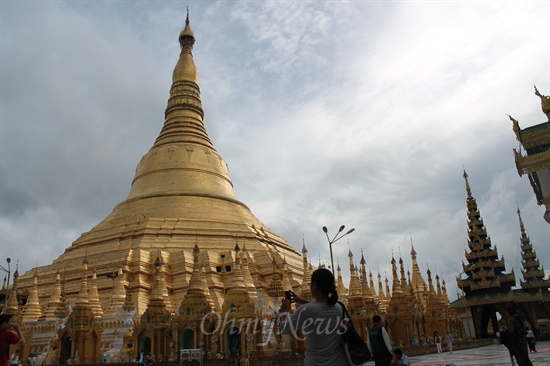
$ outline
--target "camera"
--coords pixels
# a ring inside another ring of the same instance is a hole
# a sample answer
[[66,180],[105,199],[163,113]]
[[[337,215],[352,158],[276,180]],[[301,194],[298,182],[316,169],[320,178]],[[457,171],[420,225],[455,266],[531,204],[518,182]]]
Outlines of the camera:
[[287,299],[291,301],[289,302],[293,302],[292,297],[291,291],[289,290],[290,291],[286,291],[284,292],[286,300]]

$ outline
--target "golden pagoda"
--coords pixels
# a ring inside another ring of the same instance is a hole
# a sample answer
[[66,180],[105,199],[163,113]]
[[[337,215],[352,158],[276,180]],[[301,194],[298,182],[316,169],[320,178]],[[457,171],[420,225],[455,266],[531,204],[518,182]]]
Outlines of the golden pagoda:
[[[184,28],[179,35],[181,53],[174,69],[164,124],[152,147],[138,163],[128,196],[112,210],[111,214],[89,231],[84,233],[51,264],[35,268],[14,280],[11,297],[4,310],[21,316],[29,339],[25,357],[30,349],[43,356],[48,352],[52,362],[90,363],[99,361],[99,354],[113,353],[110,357],[126,358],[144,348],[167,360],[173,347],[164,335],[170,332],[183,332],[185,327],[193,330],[195,335],[173,334],[172,341],[198,348],[205,340],[197,335],[199,318],[211,311],[227,311],[237,318],[253,318],[255,311],[252,305],[260,293],[260,300],[273,305],[273,299],[265,296],[271,292],[272,278],[282,276],[285,287],[303,289],[304,261],[298,251],[254,216],[250,209],[236,197],[226,163],[214,147],[206,131],[196,68],[192,52],[195,39],[187,14]],[[132,350],[126,344],[123,352],[117,355],[111,351],[129,333],[136,347]],[[18,307],[16,296],[23,296],[28,302],[24,309]],[[51,347],[53,336],[60,348],[55,352]],[[251,341],[250,334],[233,342]],[[243,247],[242,251],[234,250],[236,240]],[[154,343],[163,338],[162,344]]]
[[231,253],[236,239],[245,244],[256,271],[258,283],[266,289],[272,274],[272,254],[278,264],[286,260],[288,268],[295,275],[293,286],[301,286],[302,261],[298,252],[282,238],[270,230],[254,216],[248,207],[236,198],[226,163],[213,146],[204,127],[197,70],[193,60],[192,50],[195,39],[187,18],[185,26],[179,37],[181,53],[173,74],[173,81],[165,114],[165,123],[153,146],[143,157],[138,164],[128,197],[114,208],[111,214],[89,231],[84,233],[51,264],[31,270],[21,277],[19,283],[20,289],[32,289],[33,276],[37,273],[40,303],[46,303],[52,292],[58,271],[65,277],[66,296],[72,303],[78,293],[82,260],[86,257],[96,274],[98,291],[102,307],[106,311],[113,294],[112,271],[121,268],[122,272],[117,279],[130,289],[139,315],[144,312],[150,298],[155,274],[154,262],[158,252],[163,259],[165,270],[162,280],[166,282],[169,301],[173,304],[180,303],[187,291],[193,270],[193,250],[195,243],[207,254],[204,260],[205,271],[214,303],[219,309],[223,304],[224,290],[229,284],[230,276],[225,275],[233,270],[235,259]]
[[[182,362],[181,349],[205,358],[239,358],[246,365],[250,358],[289,353],[295,362],[303,362],[294,352],[302,354],[305,348],[304,340],[276,336],[273,315],[285,290],[293,290],[309,300],[312,267],[304,241],[301,255],[285,240],[271,231],[254,216],[248,207],[236,198],[226,163],[215,149],[205,129],[197,72],[192,53],[195,40],[187,15],[184,28],[179,35],[181,52],[174,71],[164,124],[157,139],[138,164],[128,197],[114,208],[110,215],[76,240],[50,265],[35,268],[14,280],[4,312],[12,313],[22,322],[27,340],[22,357],[37,353],[39,364],[85,364],[105,362],[132,362],[142,350],[150,354],[158,362]],[[338,264],[338,291],[361,335],[365,337],[373,315],[380,314],[395,346],[410,345],[426,339],[420,335],[435,330],[453,329],[448,298],[437,277],[437,292],[428,271],[429,290],[421,275],[411,243],[412,277],[406,278],[403,259],[399,258],[400,272],[392,255],[392,290],[386,275],[384,291],[381,275],[378,271],[378,294],[370,269],[368,277],[363,253],[358,267],[349,251],[350,282],[346,290]]]

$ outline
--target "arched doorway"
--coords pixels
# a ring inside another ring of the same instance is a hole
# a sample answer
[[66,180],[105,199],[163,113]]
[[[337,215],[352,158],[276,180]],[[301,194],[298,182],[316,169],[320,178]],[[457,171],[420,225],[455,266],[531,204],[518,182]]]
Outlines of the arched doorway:
[[226,335],[226,354],[232,357],[237,356],[241,354],[241,334],[239,328],[232,327],[227,330]]
[[494,334],[499,328],[499,323],[497,319],[497,310],[492,306],[484,306],[481,308],[480,325],[478,334],[478,338],[488,338]]
[[151,338],[147,336],[141,339],[139,344],[139,348],[138,352],[145,351],[145,355],[149,354],[151,351]]
[[188,328],[183,330],[180,334],[180,339],[179,343],[180,349],[191,349],[195,348],[194,343],[194,332],[192,329]]
[[69,337],[64,337],[61,342],[59,363],[62,364],[67,364],[69,359],[71,355],[71,338]]

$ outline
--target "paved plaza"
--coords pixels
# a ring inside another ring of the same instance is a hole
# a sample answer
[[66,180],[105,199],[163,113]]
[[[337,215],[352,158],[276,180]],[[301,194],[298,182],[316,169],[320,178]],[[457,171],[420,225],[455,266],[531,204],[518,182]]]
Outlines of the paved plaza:
[[[434,365],[438,365],[442,366],[447,365],[482,365],[486,366],[499,365],[512,365],[507,348],[496,344],[488,346],[454,351],[452,354],[445,352],[441,354],[434,354],[415,356],[410,356],[412,366]],[[534,366],[550,366],[550,342],[537,342],[536,347],[538,352],[528,354]]]

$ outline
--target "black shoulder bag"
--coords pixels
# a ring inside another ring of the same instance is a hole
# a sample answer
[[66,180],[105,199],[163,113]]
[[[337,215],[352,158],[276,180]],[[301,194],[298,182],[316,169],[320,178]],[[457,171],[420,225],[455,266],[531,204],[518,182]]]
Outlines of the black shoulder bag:
[[357,332],[354,327],[349,314],[345,306],[342,302],[338,302],[342,308],[344,317],[348,319],[345,330],[343,334],[343,348],[349,363],[352,366],[364,364],[366,362],[371,359],[371,353],[366,343]]

